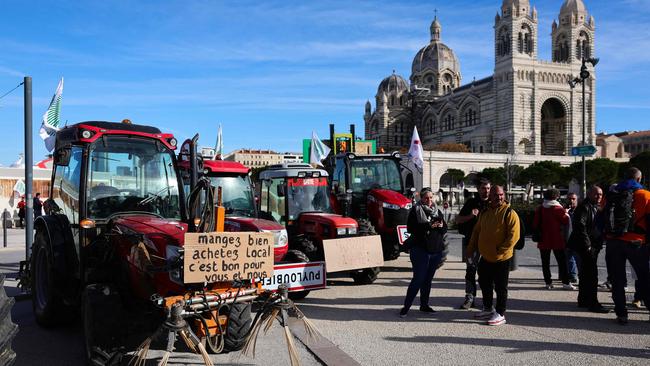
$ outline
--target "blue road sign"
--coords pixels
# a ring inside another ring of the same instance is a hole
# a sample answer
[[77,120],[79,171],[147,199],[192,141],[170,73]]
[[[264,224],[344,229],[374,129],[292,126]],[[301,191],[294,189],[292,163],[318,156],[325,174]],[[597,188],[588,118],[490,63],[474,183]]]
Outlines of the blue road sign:
[[596,151],[596,147],[592,145],[586,145],[584,146],[578,146],[572,147],[571,154],[573,156],[592,156]]

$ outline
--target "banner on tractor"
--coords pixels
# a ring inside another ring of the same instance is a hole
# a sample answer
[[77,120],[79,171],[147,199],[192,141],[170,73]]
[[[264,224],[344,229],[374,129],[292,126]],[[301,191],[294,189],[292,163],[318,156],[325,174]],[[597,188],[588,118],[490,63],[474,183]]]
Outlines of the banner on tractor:
[[306,263],[297,263],[275,264],[273,275],[269,277],[260,279],[263,288],[267,290],[275,291],[281,283],[286,285],[289,291],[297,291],[321,289],[326,287],[326,278],[324,262],[310,262]]
[[337,239],[333,239],[323,240],[323,244],[327,273],[334,272],[384,266],[381,238],[378,234],[372,236],[352,237]]
[[184,249],[184,283],[195,283],[229,281],[241,279],[246,280],[271,277],[273,275],[274,259],[273,247],[274,239],[273,233],[267,232],[213,232],[209,233],[186,233]]

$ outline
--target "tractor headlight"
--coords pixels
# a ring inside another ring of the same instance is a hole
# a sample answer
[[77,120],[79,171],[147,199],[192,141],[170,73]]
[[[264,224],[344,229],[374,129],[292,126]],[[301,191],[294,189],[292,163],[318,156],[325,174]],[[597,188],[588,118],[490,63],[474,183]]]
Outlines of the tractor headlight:
[[286,230],[284,229],[282,229],[278,238],[278,246],[281,247],[286,246],[288,243],[288,235]]
[[395,210],[399,210],[401,207],[399,205],[383,202],[382,205],[385,208]]
[[409,203],[405,205],[404,208],[408,210],[410,210],[412,207],[412,203]]
[[181,265],[173,265],[182,260],[181,253],[182,248],[177,246],[167,245],[166,248],[166,259],[169,269],[169,275],[171,281],[179,284],[183,284],[183,274]]
[[357,233],[357,229],[356,227],[352,227],[347,229],[347,233],[350,235],[356,235]]
[[337,228],[336,230],[337,232],[337,236],[342,236],[346,234],[347,230],[345,227],[341,227],[343,228]]

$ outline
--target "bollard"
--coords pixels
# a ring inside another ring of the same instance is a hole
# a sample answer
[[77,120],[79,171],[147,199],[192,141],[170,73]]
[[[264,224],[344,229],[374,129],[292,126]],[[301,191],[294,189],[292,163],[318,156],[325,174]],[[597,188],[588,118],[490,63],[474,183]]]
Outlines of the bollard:
[[7,233],[6,222],[8,214],[9,214],[6,208],[5,208],[2,215],[3,224],[2,222],[3,230],[3,247],[6,248],[7,246]]

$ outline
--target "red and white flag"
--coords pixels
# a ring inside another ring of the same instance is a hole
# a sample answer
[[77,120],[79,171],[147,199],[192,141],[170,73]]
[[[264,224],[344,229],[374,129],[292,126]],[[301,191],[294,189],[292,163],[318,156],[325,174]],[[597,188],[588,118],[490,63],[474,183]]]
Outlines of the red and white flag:
[[410,159],[414,162],[417,167],[421,169],[423,168],[423,149],[416,126],[414,128],[411,143],[408,154]]

